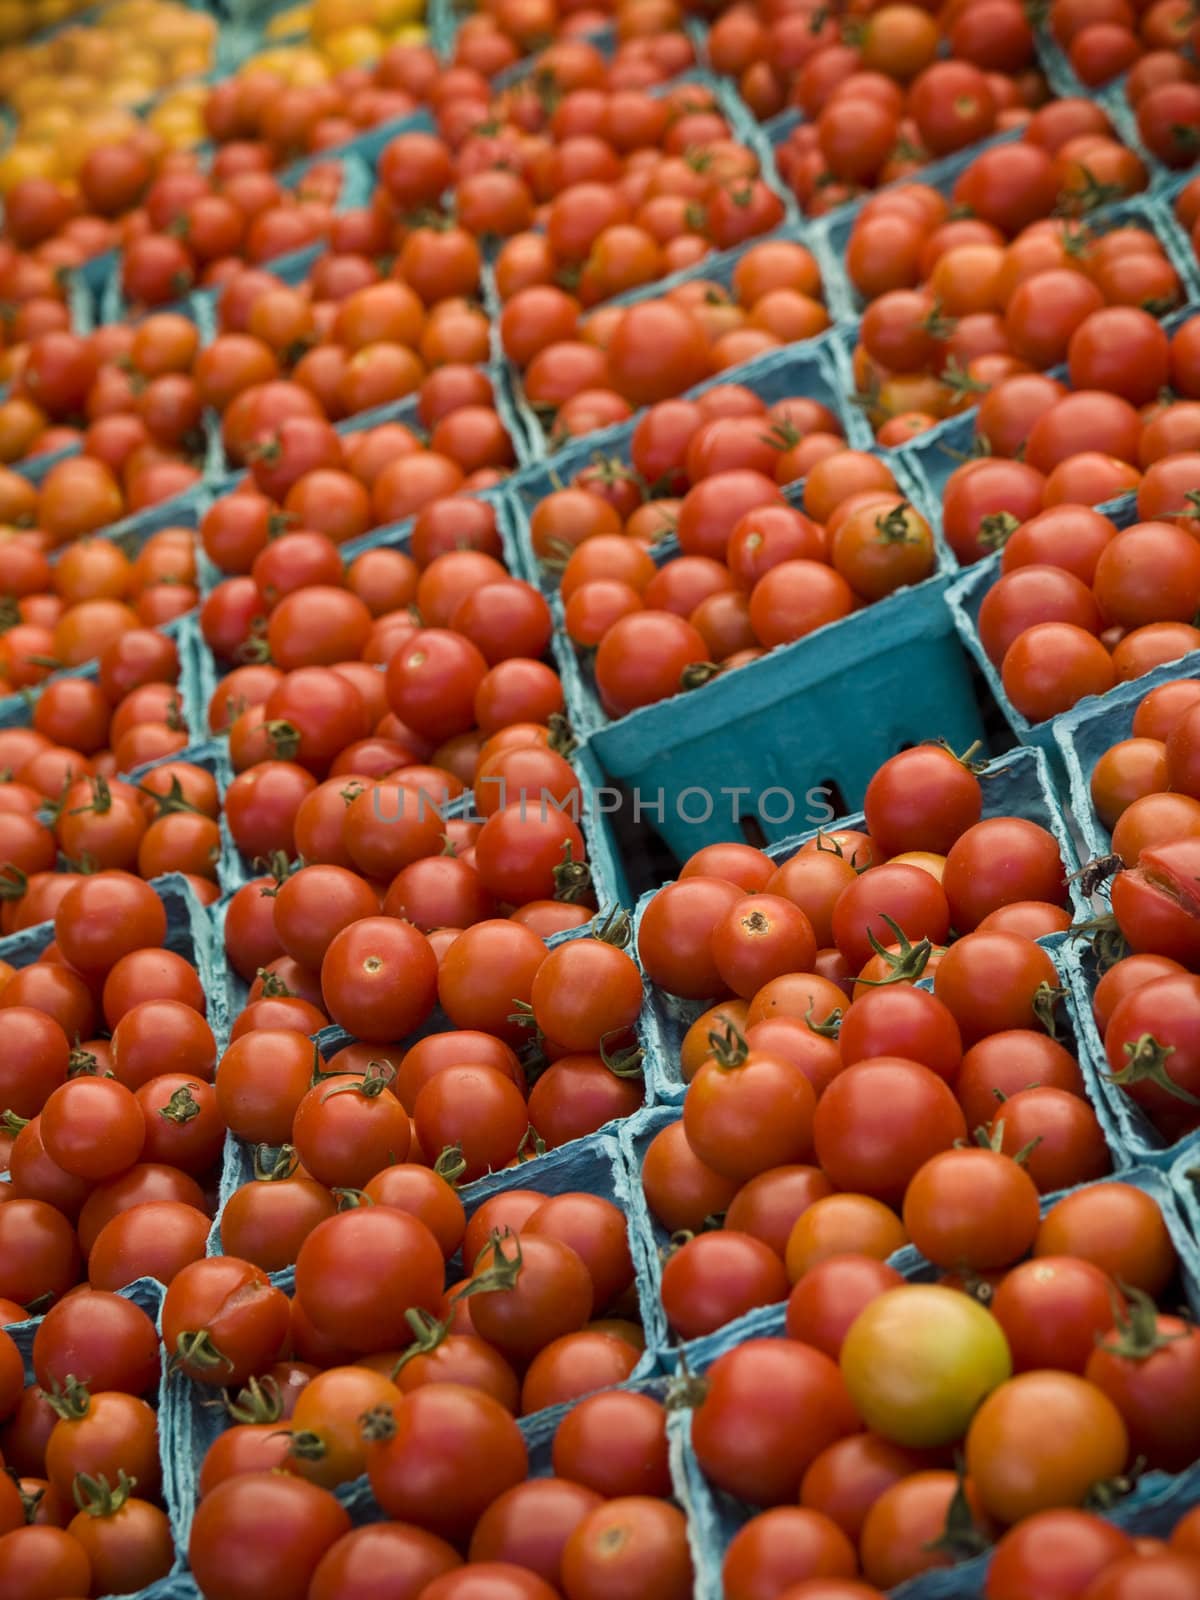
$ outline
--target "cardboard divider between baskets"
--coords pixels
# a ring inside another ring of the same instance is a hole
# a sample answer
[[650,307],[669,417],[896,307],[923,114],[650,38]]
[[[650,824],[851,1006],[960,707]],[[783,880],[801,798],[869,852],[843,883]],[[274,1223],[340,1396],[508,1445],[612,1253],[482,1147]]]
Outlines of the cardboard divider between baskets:
[[1090,697],[1054,721],[1053,732],[1058,758],[1067,776],[1067,799],[1080,833],[1087,859],[1103,858],[1111,852],[1112,834],[1097,814],[1089,785],[1096,763],[1112,746],[1131,737],[1134,715],[1142,699],[1157,686],[1183,678],[1200,678],[1200,650],[1159,667],[1137,679],[1121,684],[1104,697]]
[[[190,736],[193,740],[201,737],[204,726],[203,714],[205,702],[200,699],[201,687],[193,643],[194,616],[190,613],[162,626],[160,630],[174,639],[178,649],[180,669],[177,685],[184,719]],[[47,684],[66,678],[96,679],[99,664],[93,660],[74,667],[61,669],[49,675],[43,683],[32,689],[0,697],[0,728],[27,727],[32,724],[33,712],[40,694]],[[169,519],[163,526],[172,525]]]
[[1077,998],[1080,1047],[1094,1065],[1094,1074],[1110,1116],[1116,1125],[1121,1142],[1134,1162],[1161,1169],[1167,1169],[1188,1151],[1200,1165],[1200,1130],[1170,1142],[1161,1134],[1138,1104],[1112,1077],[1105,1048],[1093,1014],[1092,1001],[1101,970],[1095,951],[1085,941],[1072,941],[1064,952],[1064,968],[1067,983]]
[[[847,808],[857,805],[874,770],[904,744],[942,735],[963,748],[983,736],[981,723],[943,595],[956,566],[935,533],[936,574],[711,681],[698,690],[643,707],[611,722],[603,712],[591,675],[564,637],[561,600],[551,595],[570,722],[604,770],[634,790],[655,829],[681,859],[703,844],[742,837],[741,818],[756,814],[743,797],[758,794],[757,820],[768,838],[780,839],[795,831],[795,796],[814,784],[835,783]],[[530,573],[548,590],[552,584],[534,563],[527,521],[531,507],[556,484],[558,464],[569,473],[586,464],[586,442],[551,466],[528,469],[507,487],[503,500]],[[901,491],[922,513],[931,512],[927,493],[900,459],[890,463]],[[785,815],[773,816],[760,802],[778,790],[791,802]],[[668,538],[651,552],[661,564],[678,548]],[[772,374],[786,369],[787,352],[763,358]],[[697,816],[682,800],[696,791],[707,813]],[[785,486],[785,499],[802,502],[803,482]],[[717,807],[716,794],[733,796],[729,811]],[[828,381],[825,364],[819,361],[813,382]]]
[[[830,409],[841,424],[848,446],[869,447],[869,431],[856,407],[850,404],[832,338],[826,336],[771,352],[708,379],[685,392],[685,398],[694,398],[733,381],[757,394],[769,406],[786,398],[804,397],[816,400]],[[514,541],[520,553],[523,574],[549,594],[557,591],[557,578],[545,568],[532,549],[528,521],[538,503],[598,459],[615,460],[632,472],[631,443],[636,425],[645,412],[638,412],[632,419],[569,442],[545,459],[514,474],[504,487],[504,499],[511,509]],[[651,552],[660,563],[679,551],[676,541],[668,536]],[[910,486],[919,491],[916,479]]]
[[[1045,755],[1036,748],[1018,747],[991,761],[981,780],[984,818],[1013,816],[1032,821],[1049,830],[1057,841],[1068,877],[1075,873],[1079,864],[1070,829],[1053,785]],[[680,1049],[688,1028],[713,1002],[680,999],[650,984],[648,992],[648,1030],[655,1046],[649,1057],[657,1074],[653,1087],[656,1099],[665,1103],[680,1103],[686,1090],[679,1068]],[[790,859],[807,842],[840,828],[860,830],[866,826],[861,811],[825,823],[767,846],[765,851],[778,865]],[[1092,907],[1074,882],[1068,885],[1068,906],[1075,918],[1090,916]],[[646,909],[656,890],[643,894],[634,912],[634,943]],[[1041,942],[1056,950],[1063,935],[1052,935]]]
[[[610,298],[604,305],[622,307],[661,298],[675,288],[695,281],[711,282],[729,292],[738,262],[756,245],[777,242],[796,242],[811,251],[819,266],[832,330],[849,315],[840,273],[823,237],[808,224],[790,222],[726,251],[715,251],[694,264],[651,283]],[[532,459],[554,468],[561,455],[583,448],[611,454],[630,433],[643,412],[637,411],[630,422],[595,431],[569,442],[558,450],[552,449],[542,418],[525,396],[521,376],[512,362],[505,362],[512,403],[531,443]],[[688,399],[719,384],[742,383],[750,387],[773,370],[769,363],[785,364],[805,353],[827,352],[830,329],[812,339],[787,345],[734,367],[726,368],[684,393]],[[871,431],[857,409],[847,403],[851,390],[840,380],[834,391],[837,402],[827,401],[839,416],[851,444],[866,446],[871,443]],[[495,293],[494,277],[485,279],[491,298],[489,312],[494,324],[502,305]],[[494,336],[494,355],[503,355]]]
[[[687,1480],[686,1492],[696,1571],[695,1600],[721,1600],[723,1593],[721,1569],[726,1546],[755,1510],[709,1484],[691,1448],[691,1413],[680,1409],[669,1420],[675,1450]],[[1105,1517],[1132,1534],[1163,1538],[1200,1496],[1200,1464],[1174,1476],[1157,1470],[1144,1474],[1129,1495],[1104,1513]],[[1130,1183],[1153,1196],[1159,1206],[1180,1260],[1179,1280],[1192,1315],[1200,1311],[1200,1255],[1166,1175],[1149,1167],[1132,1167],[1097,1181]],[[899,1600],[979,1600],[991,1556],[985,1553],[952,1567],[927,1572],[890,1591]],[[784,1307],[770,1307],[756,1312],[688,1349],[687,1368],[702,1377],[722,1354],[750,1338],[785,1338]],[[910,1247],[890,1259],[909,1281],[928,1281],[937,1272]],[[1044,1214],[1059,1196],[1046,1196],[1041,1203]]]

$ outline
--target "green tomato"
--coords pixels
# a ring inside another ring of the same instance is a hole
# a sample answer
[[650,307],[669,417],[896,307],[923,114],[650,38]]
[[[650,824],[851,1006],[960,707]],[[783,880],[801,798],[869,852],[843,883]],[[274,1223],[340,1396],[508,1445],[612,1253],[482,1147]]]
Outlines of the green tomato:
[[850,1327],[841,1350],[840,1365],[850,1396],[868,1428],[889,1440],[908,1447],[933,1447],[961,1439],[977,1407],[991,1391],[1011,1376],[1011,1356],[1004,1332],[994,1317],[966,1293],[935,1285],[910,1285],[889,1290],[868,1304]]

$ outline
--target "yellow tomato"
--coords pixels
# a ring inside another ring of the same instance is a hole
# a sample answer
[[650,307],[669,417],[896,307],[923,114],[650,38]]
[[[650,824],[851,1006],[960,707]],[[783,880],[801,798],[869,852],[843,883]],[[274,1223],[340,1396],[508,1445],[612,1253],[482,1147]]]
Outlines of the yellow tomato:
[[266,38],[282,38],[301,33],[310,32],[310,6],[297,6],[274,16],[267,23],[264,31]]
[[77,118],[69,108],[60,106],[48,106],[23,119],[21,126],[21,140],[33,143],[44,142],[55,144],[74,130],[77,124]]
[[940,1446],[961,1439],[981,1402],[1011,1376],[1011,1356],[1004,1332],[992,1314],[966,1293],[942,1286],[920,1284],[891,1289],[869,1303],[847,1331],[839,1361],[850,1396],[867,1427],[892,1442],[914,1448]]
[[56,178],[60,172],[60,163],[56,148],[46,144],[33,144],[15,143],[0,155],[0,195],[5,195],[21,180],[34,176]]
[[386,19],[383,25],[390,31],[420,21],[424,18],[426,10],[425,0],[386,0]]
[[377,59],[384,49],[383,35],[373,27],[363,26],[352,26],[325,37],[322,44],[323,53],[327,61],[337,70],[367,64]]
[[314,39],[320,40],[350,27],[375,25],[382,9],[381,0],[315,0],[311,7],[310,26]]

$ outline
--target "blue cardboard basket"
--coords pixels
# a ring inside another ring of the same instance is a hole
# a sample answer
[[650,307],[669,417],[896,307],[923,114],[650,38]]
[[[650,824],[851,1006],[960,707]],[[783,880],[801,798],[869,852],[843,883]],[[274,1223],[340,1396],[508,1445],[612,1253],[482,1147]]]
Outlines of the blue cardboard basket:
[[[722,1600],[722,1568],[726,1547],[755,1510],[708,1483],[691,1448],[691,1412],[682,1409],[673,1415],[669,1425],[687,1477],[686,1498],[696,1571],[695,1600]],[[1200,1467],[1193,1466],[1179,1476],[1149,1471],[1138,1482],[1133,1492],[1104,1515],[1134,1535],[1163,1537],[1200,1496]],[[1162,1173],[1145,1167],[1114,1173],[1115,1180],[1133,1184],[1152,1195],[1159,1205],[1180,1260],[1180,1279],[1192,1312],[1200,1308],[1200,1255],[1184,1221],[1171,1186]],[[990,1551],[953,1567],[924,1574],[890,1591],[901,1600],[979,1600],[990,1561]],[[754,1313],[716,1336],[701,1350],[687,1350],[688,1371],[703,1375],[720,1356],[747,1338],[784,1337],[784,1310],[779,1306]],[[912,1262],[891,1258],[907,1277],[919,1278],[930,1269],[914,1251],[904,1251]],[[1045,1197],[1042,1203],[1043,1214],[1056,1197]]]
[[[131,781],[141,782],[148,773],[167,763],[185,762],[201,767],[213,776],[222,800],[233,775],[226,743],[215,740],[206,740],[189,746],[175,754],[147,763],[133,770],[130,775]],[[221,837],[220,856],[217,865],[217,883],[222,892],[229,893],[247,880],[247,869],[243,859],[233,843],[223,808],[218,819]]]
[[[470,1184],[461,1191],[468,1218],[488,1199],[507,1190],[532,1188],[548,1197],[574,1191],[599,1194],[630,1215],[632,1199],[628,1171],[615,1138],[600,1134]],[[197,1498],[197,1476],[206,1451],[225,1426],[219,1410],[203,1403],[215,1394],[186,1378],[174,1377],[167,1386],[163,1406],[171,1448],[169,1503],[178,1548],[185,1551]],[[381,1518],[364,1478],[337,1491],[359,1521]],[[221,1190],[222,1208],[230,1193],[251,1177],[250,1166],[239,1150],[227,1159]],[[521,1419],[522,1428],[536,1430],[536,1437],[549,1441],[568,1407],[553,1407]],[[639,1276],[641,1255],[631,1218],[628,1230],[639,1303],[648,1315],[650,1285]],[[659,1372],[649,1338],[646,1351],[635,1368],[629,1383],[641,1387]],[[291,1293],[295,1274],[290,1270],[273,1275],[273,1281]],[[210,1241],[210,1253],[220,1253],[219,1222]],[[460,1258],[452,1258],[456,1271],[463,1269]],[[548,1470],[548,1448],[542,1472]]]
[[[660,298],[676,287],[695,281],[711,282],[728,292],[737,263],[753,245],[787,240],[803,244],[817,259],[833,327],[849,314],[841,270],[822,237],[807,224],[789,222],[740,246],[713,253],[692,266],[612,298],[606,305],[625,306]],[[842,356],[831,354],[830,329],[813,339],[786,346],[718,373],[684,393],[689,398],[719,384],[742,383],[754,388],[756,379],[794,362],[803,369],[805,354],[822,357],[812,365],[835,369],[837,403],[827,401],[842,419],[850,443],[865,446],[871,442],[871,431],[855,407],[847,402],[853,388],[848,371],[841,371]],[[519,372],[507,363],[512,401],[534,449],[533,459],[556,463],[560,453],[551,449],[541,417],[526,398]],[[566,452],[583,446],[611,453],[613,440],[627,437],[641,412],[630,422],[595,431],[567,444]],[[500,308],[492,278],[490,292],[494,301],[489,311],[494,323]],[[777,389],[770,398],[808,391]]]
[[[817,400],[831,410],[840,422],[849,447],[866,448],[871,444],[870,431],[857,408],[848,402],[848,384],[843,380],[842,357],[835,339],[827,334],[815,340],[770,352],[704,381],[685,393],[690,399],[733,381],[753,391],[769,406],[782,399],[802,396]],[[510,508],[514,543],[520,551],[521,572],[548,594],[556,593],[558,576],[547,571],[532,550],[528,523],[533,510],[543,500],[597,460],[613,460],[632,471],[630,450],[633,434],[643,412],[638,412],[632,419],[570,441],[539,464],[526,467],[506,483],[504,499]],[[655,550],[656,559],[677,552],[674,539],[664,539]],[[917,487],[916,482],[905,482],[902,487]]]
[[[168,1395],[169,1384],[164,1370],[151,1403],[155,1405],[159,1418],[159,1450],[163,1473],[163,1495],[173,1534],[176,1528],[175,1509],[171,1486],[174,1443],[170,1435]],[[118,1292],[122,1298],[132,1301],[149,1315],[161,1332],[161,1309],[164,1292],[163,1285],[153,1278],[140,1278]],[[177,1542],[174,1565],[169,1576],[137,1592],[139,1600],[183,1600],[179,1585],[183,1567],[182,1549]],[[8,1325],[6,1331],[18,1346],[24,1361],[27,1382],[33,1383],[35,1379],[32,1362],[32,1345],[43,1318],[39,1317]]]
[[[340,159],[343,166],[342,186],[334,210],[340,212],[368,204],[374,187],[374,177],[369,163],[354,153],[331,152],[302,163],[278,177],[286,187],[295,187],[308,169],[316,160]],[[121,284],[120,260],[116,257],[98,294],[98,320],[106,324],[128,320],[129,310]],[[261,264],[275,272],[296,262],[314,259],[325,246],[318,244]],[[214,295],[214,291],[196,290],[173,303],[153,309],[160,311],[166,310],[188,314],[199,299]]]
[[1121,1143],[1134,1162],[1159,1169],[1168,1168],[1184,1151],[1200,1151],[1200,1131],[1171,1143],[1167,1142],[1136,1103],[1112,1079],[1108,1069],[1106,1052],[1092,1012],[1092,998],[1100,973],[1096,955],[1088,943],[1069,940],[1063,958],[1067,985],[1076,996],[1081,1061],[1085,1053],[1093,1063],[1095,1077],[1111,1117],[1116,1124]]
[[[1068,823],[1058,801],[1043,751],[1021,746],[991,761],[982,780],[984,817],[1015,816],[1038,823],[1055,835],[1068,876],[1077,871],[1078,859]],[[680,1051],[688,1027],[714,1002],[684,1000],[650,985],[648,1031],[655,1047],[647,1053],[654,1072],[653,1086],[656,1102],[680,1103],[687,1089],[679,1070]],[[793,857],[803,845],[820,835],[841,828],[860,830],[866,828],[863,814],[858,812],[769,845],[766,853],[779,865]],[[1089,904],[1072,882],[1068,908],[1077,919],[1092,914]],[[646,908],[657,890],[642,895],[634,914],[634,942]],[[1043,943],[1057,952],[1063,935],[1051,935]]]
[[[573,1407],[561,1405],[517,1420],[528,1450],[528,1475],[532,1478],[553,1476],[552,1451],[554,1437],[561,1422]],[[348,1511],[355,1527],[386,1519],[372,1498],[368,1480],[364,1477],[340,1488],[336,1494]],[[136,1600],[202,1600],[191,1573],[182,1570],[160,1585],[142,1592]],[[689,1488],[682,1451],[669,1440],[673,1496],[683,1509],[687,1510]],[[664,1375],[638,1377],[616,1387],[621,1390],[645,1394],[662,1402],[666,1402],[671,1384]],[[193,1505],[181,1523],[190,1532]],[[174,1423],[179,1408],[172,1402],[170,1414]],[[185,1540],[179,1544],[181,1551],[186,1552]]]
[[[935,575],[706,684],[701,690],[644,707],[610,723],[604,714],[590,675],[566,645],[558,651],[570,718],[604,770],[635,792],[635,822],[645,816],[681,860],[704,844],[743,837],[742,818],[755,817],[768,839],[783,839],[796,830],[796,798],[815,784],[838,789],[846,809],[860,804],[869,779],[884,760],[908,743],[939,736],[964,747],[983,737],[978,713],[943,596],[954,565],[939,540]],[[896,477],[903,492],[923,510],[923,494],[899,462]],[[514,494],[507,502],[514,516],[521,518],[524,508]],[[551,602],[560,629],[563,609],[556,595]],[[802,484],[786,488],[786,497],[799,500]],[[665,542],[655,555],[667,559],[671,547]],[[861,708],[872,708],[865,723]]]
[[[1178,225],[1151,191],[1091,211],[1086,218],[1089,228],[1101,233],[1126,225],[1145,227],[1157,235],[1181,278],[1189,301],[1194,297],[1197,286],[1196,262]],[[815,236],[822,241],[824,253],[837,264],[839,287],[848,318],[859,318],[867,303],[844,272],[846,250],[862,202],[839,208],[811,225]],[[1013,141],[1014,133],[1007,133],[973,146],[940,161],[905,181],[929,184],[949,199],[957,180],[983,152]]]
[[1167,682],[1200,676],[1200,650],[1164,665],[1133,681],[1119,685],[1106,696],[1086,701],[1055,721],[1054,736],[1060,762],[1067,775],[1069,803],[1088,859],[1105,856],[1111,851],[1111,833],[1097,816],[1090,791],[1091,775],[1099,758],[1115,744],[1131,737],[1134,714],[1141,700],[1152,689]]
[[[1166,678],[1189,675],[1188,664],[1194,657],[1189,654],[1098,696],[1086,696],[1067,712],[1033,725],[1015,707],[1004,690],[1001,675],[984,650],[978,631],[978,615],[984,597],[999,575],[1002,552],[998,552],[966,569],[947,591],[946,602],[961,642],[977,665],[1012,732],[1020,742],[1041,747],[1050,756],[1057,781],[1069,787],[1070,773],[1063,765],[1063,745],[1057,740],[1055,728],[1067,718],[1075,719],[1071,725],[1102,715],[1126,689],[1136,702],[1164,673]],[[1123,528],[1137,520],[1136,496],[1128,495],[1095,508]]]
[[[189,732],[195,738],[203,727],[203,702],[198,696],[198,677],[194,664],[194,652],[190,642],[195,618],[190,613],[163,626],[160,630],[174,638],[177,644],[180,664],[180,673],[177,686]],[[33,709],[45,684],[67,677],[96,678],[98,670],[98,663],[94,660],[81,665],[53,673],[38,687],[0,697],[0,728],[22,727],[31,725]]]
[[[192,893],[182,875],[170,874],[151,881],[167,912],[167,932],[164,947],[184,957],[197,970],[207,1002],[207,1016],[219,1049],[228,1034],[228,1008],[223,974],[224,962],[209,914]],[[33,964],[54,936],[54,922],[47,921],[0,939],[0,960],[20,969]]]
[[[913,182],[929,185],[948,195],[961,172],[984,150],[1020,137],[1020,130],[1009,130],[929,163],[919,171],[858,195],[820,217],[807,219],[815,235],[823,235],[834,261],[843,263],[846,242],[855,217],[872,195]],[[765,125],[766,136],[774,153],[786,143],[794,129],[805,119],[799,111],[790,109],[780,113]]]

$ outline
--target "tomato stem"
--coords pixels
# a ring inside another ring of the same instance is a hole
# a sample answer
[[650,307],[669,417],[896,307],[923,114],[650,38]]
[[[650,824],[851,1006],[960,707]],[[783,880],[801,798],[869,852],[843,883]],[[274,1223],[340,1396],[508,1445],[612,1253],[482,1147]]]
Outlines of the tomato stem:
[[1125,1044],[1126,1065],[1118,1071],[1111,1073],[1111,1081],[1124,1087],[1150,1081],[1167,1093],[1191,1105],[1200,1105],[1200,1099],[1171,1078],[1167,1070],[1167,1061],[1175,1052],[1175,1046],[1161,1044],[1152,1034],[1147,1033]]
[[283,1408],[282,1395],[277,1381],[268,1374],[260,1378],[251,1377],[235,1399],[230,1399],[227,1390],[221,1400],[206,1403],[221,1406],[233,1421],[240,1423],[273,1423],[281,1420]]
[[93,1477],[83,1473],[76,1474],[72,1488],[73,1499],[78,1509],[89,1516],[99,1518],[115,1515],[130,1498],[137,1480],[127,1475],[124,1469],[119,1469],[116,1484],[112,1486],[105,1475],[99,1474]]

